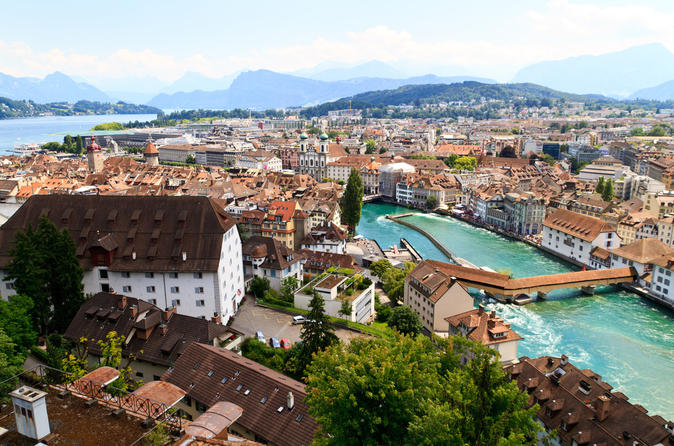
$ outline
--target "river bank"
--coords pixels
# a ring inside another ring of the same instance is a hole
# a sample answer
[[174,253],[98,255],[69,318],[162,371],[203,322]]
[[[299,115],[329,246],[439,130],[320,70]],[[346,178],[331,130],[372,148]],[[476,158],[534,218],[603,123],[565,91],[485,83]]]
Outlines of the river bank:
[[[475,293],[475,303],[482,303],[512,324],[513,328],[524,338],[519,344],[519,355],[532,357],[567,354],[578,367],[592,369],[618,390],[629,396],[631,400],[668,419],[674,419],[674,402],[662,391],[663,385],[671,381],[671,372],[674,368],[674,316],[648,301],[618,288],[602,287],[595,296],[582,296],[575,290],[557,290],[550,293],[547,300],[532,303],[526,306],[516,306],[492,302]],[[374,203],[363,206],[361,222],[357,229],[358,234],[376,240],[383,248],[395,244],[402,238],[406,238],[424,258],[448,261],[447,257],[420,233],[387,219],[386,214],[415,213],[405,219],[431,234],[454,254],[480,267],[485,266],[498,270],[509,268],[515,278],[573,271],[577,268],[531,246],[449,217],[420,213],[401,206]]]

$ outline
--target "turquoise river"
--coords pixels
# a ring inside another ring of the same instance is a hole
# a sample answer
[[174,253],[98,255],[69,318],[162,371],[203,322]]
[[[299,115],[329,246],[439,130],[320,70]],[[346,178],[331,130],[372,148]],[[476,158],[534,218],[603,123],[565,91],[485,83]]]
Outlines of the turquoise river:
[[[591,368],[618,391],[625,393],[631,401],[645,406],[651,415],[658,414],[669,420],[674,418],[674,315],[639,296],[606,286],[593,296],[583,296],[576,290],[559,290],[550,294],[548,300],[533,303],[522,307],[485,301],[488,309],[495,310],[524,338],[518,345],[518,356],[567,355],[578,368]],[[433,214],[416,214],[405,219],[429,232],[455,254],[478,266],[487,266],[495,270],[509,268],[515,278],[571,271],[575,268],[528,245],[508,239],[452,218]],[[376,240],[384,250],[404,237],[426,258],[447,261],[446,257],[420,233],[386,219],[384,215],[410,212],[406,208],[385,204],[368,204],[363,207],[361,221],[356,231],[365,237]],[[476,293],[476,303],[482,298]]]

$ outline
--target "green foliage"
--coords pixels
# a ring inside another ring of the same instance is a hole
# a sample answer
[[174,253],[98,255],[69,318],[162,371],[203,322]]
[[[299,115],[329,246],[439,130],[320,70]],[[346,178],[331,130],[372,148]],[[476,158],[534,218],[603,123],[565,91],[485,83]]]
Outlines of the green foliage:
[[122,345],[125,338],[117,335],[116,331],[111,331],[106,334],[106,341],[100,340],[96,343],[99,346],[101,353],[100,365],[116,368],[121,364]]
[[443,160],[446,165],[451,168],[453,168],[455,167],[455,163],[459,157],[457,154],[453,153],[451,154]]
[[303,374],[307,366],[311,363],[313,354],[322,351],[334,343],[338,342],[338,338],[334,333],[334,328],[330,318],[325,312],[324,307],[324,300],[319,293],[314,291],[313,297],[309,304],[310,309],[306,317],[307,321],[303,324],[300,333],[301,343],[301,351],[296,359],[295,369]]
[[386,270],[381,277],[382,285],[383,290],[391,300],[392,302],[396,303],[397,301],[402,299],[404,292],[404,279],[415,266],[414,262],[405,262],[403,269],[393,267]]
[[125,128],[121,123],[117,122],[111,122],[107,123],[102,123],[95,126],[90,129],[93,131],[109,131],[124,130]]
[[163,423],[160,423],[155,426],[155,428],[144,438],[143,443],[144,446],[165,446],[171,442],[171,438],[166,428]]
[[599,177],[597,181],[597,183],[595,187],[595,192],[601,195],[603,194],[605,183],[604,177]]
[[25,355],[17,354],[18,347],[0,326],[0,402],[4,403],[9,402],[8,393],[16,388],[19,380],[10,380],[10,378],[22,372],[22,366],[25,359]]
[[631,130],[630,133],[631,136],[645,136],[645,133],[641,127],[638,127]]
[[390,317],[388,320],[388,325],[402,334],[415,336],[421,332],[422,326],[419,316],[411,307],[405,305],[401,305],[394,308]]
[[351,304],[349,301],[345,300],[343,301],[342,302],[341,307],[338,313],[344,317],[345,318],[350,318],[353,309]]
[[381,278],[386,271],[392,267],[391,262],[387,259],[381,259],[377,261],[370,264],[370,270],[372,274],[380,278]]
[[375,303],[376,319],[377,322],[388,322],[392,314],[392,308],[388,305]]
[[648,137],[649,136],[661,137],[670,135],[671,131],[671,128],[670,128],[663,123],[664,124],[659,124],[654,126],[648,133]]
[[265,293],[270,289],[270,282],[268,278],[259,276],[254,278],[251,282],[250,289],[254,296],[259,299],[264,297]]
[[188,154],[186,158],[186,164],[196,164],[196,161],[194,155],[190,154]]
[[601,194],[603,200],[608,202],[612,200],[614,195],[614,188],[612,179],[608,178],[604,183]]
[[364,191],[362,180],[357,169],[352,168],[342,200],[341,209],[342,207],[342,221],[348,226],[351,233],[353,233],[361,218],[362,199]]
[[456,159],[453,164],[453,168],[466,171],[474,171],[477,165],[477,161],[475,157],[463,156]]
[[[349,345],[337,344],[316,356],[307,373],[307,401],[310,413],[322,427],[316,438],[316,445],[449,445],[454,446],[535,445],[541,428],[534,419],[538,406],[527,409],[528,395],[519,392],[515,383],[509,381],[498,360],[498,353],[477,343],[460,338],[430,340],[422,336],[412,337],[399,334],[391,337],[353,339]],[[465,367],[460,367],[460,357],[472,358]]]
[[438,200],[436,195],[429,195],[426,201],[426,207],[429,209],[435,209],[438,205]]
[[543,161],[552,166],[553,165],[556,163],[555,159],[549,154],[542,154],[540,157]]
[[409,156],[409,159],[430,160],[434,160],[438,159],[433,155],[416,154]]
[[44,332],[50,329],[63,333],[84,300],[82,279],[83,271],[75,254],[74,244],[67,230],[59,232],[55,225],[44,215],[40,220],[36,231],[29,227],[24,231],[17,231],[15,245],[10,252],[12,259],[8,265],[6,280],[13,280],[17,293],[30,297],[34,303],[31,312],[34,323]]
[[0,324],[6,335],[10,337],[12,341],[17,347],[17,354],[25,354],[26,349],[30,348],[37,343],[38,335],[33,324],[31,314],[34,305],[30,297],[19,294],[11,296],[6,300],[0,299]]
[[365,141],[366,146],[366,150],[365,153],[368,154],[374,154],[376,149],[376,143],[374,140],[370,139],[369,139]]
[[123,102],[114,103],[105,103],[86,101],[79,101],[74,104],[70,104],[65,102],[58,102],[46,104],[39,104],[32,101],[20,100],[14,100],[0,96],[0,119],[23,117],[40,116],[45,114],[49,114],[57,116],[115,114],[154,114],[162,111],[152,106],[128,104]]
[[293,276],[289,276],[281,281],[280,295],[280,299],[290,304],[294,304],[294,293],[299,286],[299,280]]

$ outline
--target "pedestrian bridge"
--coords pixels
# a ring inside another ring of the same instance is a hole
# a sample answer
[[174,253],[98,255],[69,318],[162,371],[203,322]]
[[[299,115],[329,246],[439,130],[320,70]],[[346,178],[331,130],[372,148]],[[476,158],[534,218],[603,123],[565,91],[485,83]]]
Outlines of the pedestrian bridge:
[[592,292],[595,285],[610,285],[622,283],[633,283],[637,278],[639,273],[632,267],[582,271],[513,279],[507,275],[435,261],[428,261],[445,274],[455,278],[466,287],[480,289],[493,296],[498,300],[507,301],[514,301],[517,297],[536,293],[541,297],[552,290],[579,287],[585,292]]

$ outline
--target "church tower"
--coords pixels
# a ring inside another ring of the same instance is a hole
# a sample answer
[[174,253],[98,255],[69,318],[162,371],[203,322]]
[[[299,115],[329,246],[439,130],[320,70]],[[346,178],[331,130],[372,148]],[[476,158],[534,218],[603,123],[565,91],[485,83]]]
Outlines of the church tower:
[[151,166],[159,166],[159,153],[156,147],[152,141],[150,137],[145,146],[143,155],[145,159],[147,164]]
[[96,142],[94,137],[92,136],[89,144],[86,149],[87,153],[88,168],[90,172],[95,173],[100,173],[103,169],[103,160],[101,148]]

